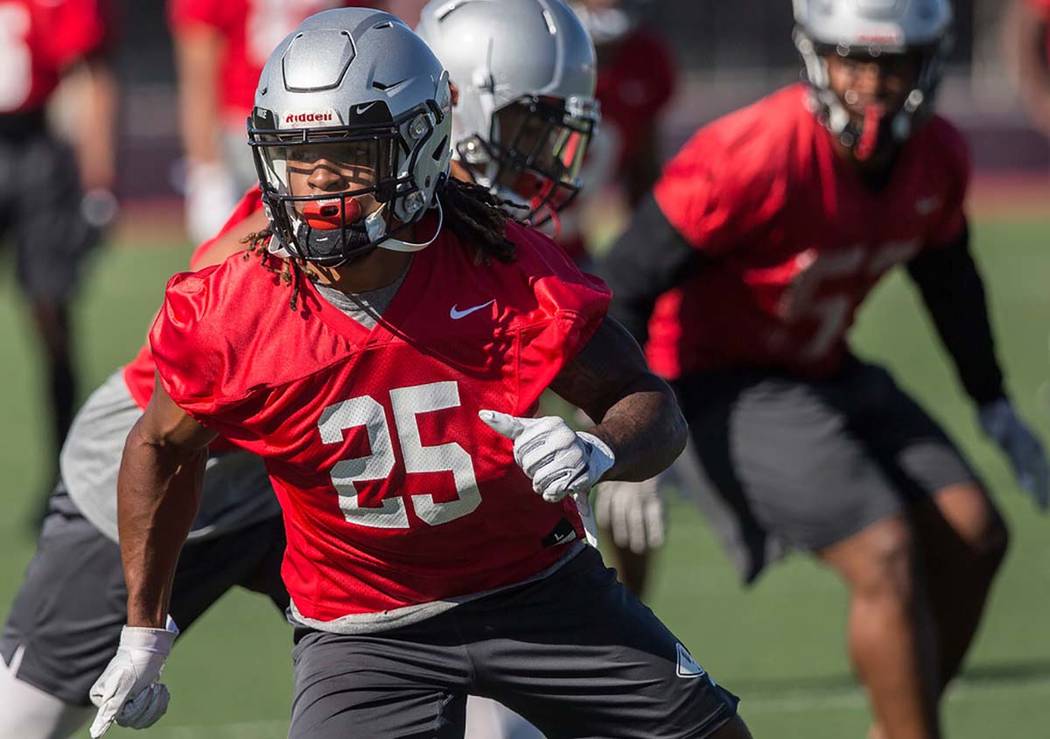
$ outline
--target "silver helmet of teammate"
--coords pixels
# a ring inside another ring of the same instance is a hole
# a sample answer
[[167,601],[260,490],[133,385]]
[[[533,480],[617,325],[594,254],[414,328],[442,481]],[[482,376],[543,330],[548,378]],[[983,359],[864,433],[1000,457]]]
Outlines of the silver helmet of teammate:
[[794,0],[795,42],[804,62],[808,79],[820,108],[824,123],[847,147],[855,150],[864,135],[863,126],[852,122],[842,102],[829,88],[829,75],[824,56],[834,53],[844,56],[861,54],[874,58],[884,55],[914,55],[918,62],[916,81],[899,110],[886,112],[886,116],[875,125],[885,124],[889,137],[901,142],[911,134],[916,123],[931,112],[934,97],[941,78],[943,64],[952,44],[952,11],[950,0]]
[[[305,20],[277,46],[262,71],[247,129],[268,215],[281,246],[292,256],[323,264],[338,264],[378,247],[411,252],[427,244],[407,244],[395,238],[405,226],[418,221],[435,202],[435,193],[447,177],[451,158],[451,94],[447,74],[429,47],[396,16],[364,7],[323,11]],[[292,192],[292,174],[322,159],[355,185],[335,192]],[[371,204],[368,213],[363,212],[361,201]]]
[[459,100],[453,112],[453,132],[455,155],[479,183],[515,200],[528,200],[534,217],[566,204],[579,189],[578,174],[590,139],[600,117],[595,97],[596,67],[594,45],[574,12],[561,0],[432,0],[423,10],[417,31],[431,45],[459,90]]

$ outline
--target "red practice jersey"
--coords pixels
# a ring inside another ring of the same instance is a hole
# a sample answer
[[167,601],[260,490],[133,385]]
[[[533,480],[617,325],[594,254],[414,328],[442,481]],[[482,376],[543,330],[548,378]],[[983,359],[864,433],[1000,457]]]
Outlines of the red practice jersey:
[[740,366],[781,368],[813,377],[835,372],[846,350],[846,334],[863,299],[883,274],[926,248],[942,246],[958,238],[965,226],[964,202],[969,176],[968,150],[960,133],[944,119],[936,116],[916,131],[900,151],[889,185],[877,191],[866,188],[851,165],[836,154],[831,136],[811,111],[805,86],[794,85],[702,128],[667,166],[653,193],[672,226],[709,260],[687,282],[659,297],[649,327],[648,357],[654,370],[671,379],[693,371]]
[[544,503],[512,459],[512,444],[481,423],[477,412],[485,407],[517,415],[533,415],[542,392],[593,333],[604,316],[610,296],[603,284],[580,273],[549,238],[512,224],[507,233],[518,249],[517,262],[482,264],[447,229],[430,248],[418,253],[379,325],[368,331],[322,298],[309,281],[302,278],[299,310],[289,308],[291,288],[256,260],[233,256],[220,266],[173,277],[150,338],[162,383],[174,401],[199,421],[242,448],[264,458],[284,513],[288,542],[282,573],[299,614],[325,623],[345,616],[365,616],[480,592],[525,580],[553,565],[564,555],[564,541],[584,535],[574,502]]
[[639,26],[620,39],[599,48],[599,56],[595,96],[601,104],[602,126],[612,126],[617,130],[619,145],[619,169],[639,153],[637,148],[646,138],[650,129],[656,125],[659,117],[673,95],[677,74],[674,60],[666,41]]
[[1045,30],[1045,58],[1048,64],[1050,64],[1050,0],[1028,0],[1028,4],[1032,9],[1044,22],[1048,24]]
[[304,18],[323,10],[350,4],[336,0],[169,0],[169,23],[175,36],[192,31],[195,27],[204,26],[218,31],[224,43],[222,52],[219,89],[221,112],[226,125],[243,126],[252,107],[260,73],[271,52]]
[[[152,396],[155,380],[155,366],[148,342],[144,343],[134,359],[125,366],[123,372],[125,382],[133,399],[139,407],[145,408]],[[199,269],[201,262],[216,242],[228,232],[248,217],[262,208],[261,191],[257,186],[247,191],[235,208],[228,220],[216,236],[200,244],[194,251],[190,260],[190,270]]]
[[34,111],[43,107],[58,85],[62,73],[74,63],[105,48],[108,41],[109,20],[105,11],[104,0],[0,0],[0,114]]

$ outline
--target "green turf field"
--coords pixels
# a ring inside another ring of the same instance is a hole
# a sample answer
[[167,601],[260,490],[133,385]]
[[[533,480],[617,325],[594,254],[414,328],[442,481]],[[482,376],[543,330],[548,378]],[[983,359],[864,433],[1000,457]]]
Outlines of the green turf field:
[[[843,648],[844,597],[834,577],[799,557],[776,569],[751,592],[742,591],[699,517],[685,504],[674,505],[671,543],[662,555],[652,605],[716,677],[744,698],[741,709],[758,738],[842,739],[864,737],[868,717],[863,696],[854,686]],[[910,288],[897,276],[886,281],[867,305],[854,338],[863,355],[885,360],[967,450],[998,496],[1013,529],[1013,547],[965,675],[955,686],[945,708],[947,732],[954,739],[1050,737],[1050,519],[1038,517],[1016,488],[999,453],[978,437],[970,407],[961,394]],[[164,739],[267,739],[285,736],[290,691],[289,630],[263,598],[237,593],[227,598],[191,630],[170,661],[166,676],[174,697],[168,715],[147,735]],[[988,280],[1002,358],[1018,404],[1050,439],[1050,254],[1046,250],[1050,221],[986,221],[976,227],[979,257]],[[4,383],[0,395],[0,467],[9,511],[0,524],[0,613],[5,613],[34,547],[25,525],[44,477],[42,416],[38,406],[40,382],[8,264],[0,274],[0,339]],[[101,255],[79,308],[80,350],[87,391],[138,348],[166,275],[185,263],[189,250],[174,243],[167,248],[115,248]]]

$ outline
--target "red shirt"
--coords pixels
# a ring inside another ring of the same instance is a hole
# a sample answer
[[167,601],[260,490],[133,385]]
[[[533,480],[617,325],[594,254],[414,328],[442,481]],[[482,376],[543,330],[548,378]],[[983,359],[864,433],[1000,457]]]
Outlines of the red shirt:
[[674,59],[665,41],[640,26],[615,42],[599,48],[599,61],[595,97],[601,104],[602,125],[616,127],[620,146],[619,167],[621,172],[627,161],[638,155],[638,147],[644,140],[673,95],[677,75]]
[[252,107],[259,77],[266,60],[279,43],[288,34],[305,18],[326,9],[353,4],[330,0],[169,0],[169,22],[174,34],[178,35],[192,31],[195,26],[204,26],[217,30],[224,42],[220,65],[220,103],[223,120],[227,125],[242,126]]
[[58,85],[62,73],[72,64],[104,48],[107,42],[108,25],[103,0],[0,0],[0,114],[32,111],[42,108]]
[[667,166],[653,193],[662,211],[677,231],[709,260],[687,282],[659,297],[649,327],[648,354],[652,368],[669,379],[697,370],[742,366],[781,368],[815,377],[834,373],[846,350],[846,334],[863,299],[883,274],[925,248],[943,245],[958,237],[965,223],[963,205],[969,177],[968,155],[962,135],[943,118],[935,117],[917,131],[900,151],[889,185],[876,192],[865,187],[850,164],[836,155],[830,135],[809,110],[807,88],[796,84],[702,128]]
[[[135,358],[125,366],[123,372],[125,382],[133,399],[139,407],[145,408],[152,396],[155,380],[155,366],[148,342],[144,343]],[[219,232],[212,238],[199,245],[192,254],[190,261],[190,270],[196,270],[205,256],[219,239],[249,216],[262,208],[261,191],[257,185],[247,191]]]
[[449,230],[418,255],[379,325],[368,331],[319,296],[309,280],[301,280],[300,310],[289,310],[290,287],[255,260],[234,256],[218,267],[173,277],[150,340],[163,386],[179,406],[238,446],[264,458],[284,513],[288,542],[282,573],[297,609],[305,618],[328,621],[347,615],[370,614],[483,591],[519,582],[545,570],[563,556],[564,548],[541,543],[565,519],[583,536],[574,503],[544,503],[512,459],[512,444],[485,426],[476,414],[485,407],[523,416],[534,413],[541,393],[592,334],[604,316],[610,295],[602,283],[582,275],[548,238],[512,224],[507,233],[519,250],[516,263],[479,264]]
[[[1050,24],[1050,0],[1028,0],[1028,3],[1032,10],[1047,23]],[[1050,26],[1046,28],[1045,49],[1045,55],[1048,64],[1050,64]]]

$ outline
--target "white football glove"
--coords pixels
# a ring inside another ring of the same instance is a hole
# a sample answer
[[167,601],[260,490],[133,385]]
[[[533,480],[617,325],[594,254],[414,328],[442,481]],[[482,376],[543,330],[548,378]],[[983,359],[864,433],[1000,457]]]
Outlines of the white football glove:
[[1046,511],[1050,502],[1050,470],[1043,445],[1032,431],[1020,418],[1008,400],[1002,398],[980,407],[978,413],[980,425],[986,434],[999,445],[1009,460],[1019,483],[1033,498],[1040,510]]
[[660,491],[660,477],[654,477],[642,482],[609,481],[597,486],[595,505],[598,519],[611,533],[615,544],[621,548],[628,548],[637,555],[660,548],[665,542],[666,523],[664,503]]
[[114,722],[128,728],[143,729],[155,723],[166,711],[170,697],[167,687],[158,682],[166,659],[179,632],[173,620],[169,617],[166,629],[161,629],[125,626],[122,631],[118,650],[90,691],[90,699],[99,709],[90,729],[90,735],[95,739],[104,735]]
[[548,502],[559,502],[569,494],[588,493],[591,487],[614,465],[615,455],[605,442],[590,433],[574,431],[561,417],[522,418],[491,410],[480,410],[479,416],[491,429],[514,441],[513,452],[515,461],[532,481],[534,490]]

